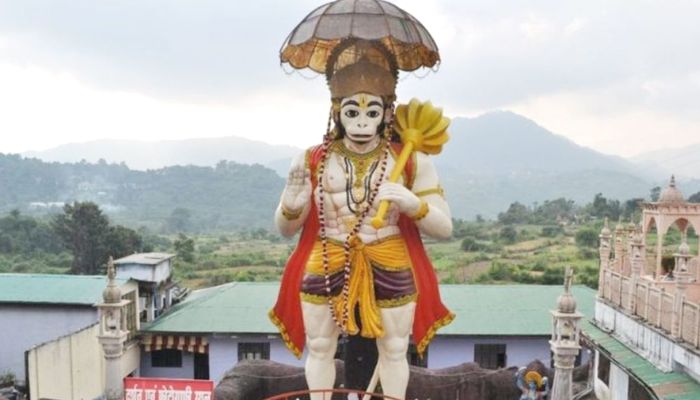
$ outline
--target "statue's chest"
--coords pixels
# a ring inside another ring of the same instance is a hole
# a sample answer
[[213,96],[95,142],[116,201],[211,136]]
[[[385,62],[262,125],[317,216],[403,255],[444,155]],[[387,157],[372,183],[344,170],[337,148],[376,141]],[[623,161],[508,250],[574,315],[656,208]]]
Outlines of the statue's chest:
[[350,195],[358,200],[363,197],[367,197],[370,192],[376,188],[377,183],[379,183],[383,173],[388,176],[388,162],[386,168],[383,168],[381,157],[371,158],[353,158],[334,153],[328,158],[324,175],[324,188],[329,194],[342,193]]

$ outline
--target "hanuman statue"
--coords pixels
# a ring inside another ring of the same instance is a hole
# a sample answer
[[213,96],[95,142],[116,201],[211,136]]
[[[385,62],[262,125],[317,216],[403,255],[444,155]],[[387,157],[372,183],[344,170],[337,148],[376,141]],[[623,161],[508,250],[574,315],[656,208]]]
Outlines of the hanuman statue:
[[[305,369],[309,389],[331,389],[334,383],[336,371],[334,361],[339,335],[344,334],[376,339],[379,358],[376,372],[385,395],[401,399],[405,397],[409,376],[409,367],[406,355],[411,336],[421,356],[439,327],[449,324],[454,317],[440,300],[436,275],[424,249],[420,234],[439,239],[448,239],[452,232],[451,214],[431,158],[420,151],[413,153],[397,182],[390,182],[388,177],[403,146],[394,128],[394,104],[398,71],[394,55],[380,42],[351,39],[338,45],[328,59],[326,74],[332,102],[327,131],[322,144],[311,147],[294,159],[275,216],[275,222],[282,235],[291,237],[301,230],[300,239],[286,266],[277,302],[269,316],[278,327],[288,347],[297,357],[301,357],[304,347],[308,350]],[[382,201],[390,201],[385,224],[378,228],[371,223]],[[312,400],[321,399],[323,395],[312,395]]]

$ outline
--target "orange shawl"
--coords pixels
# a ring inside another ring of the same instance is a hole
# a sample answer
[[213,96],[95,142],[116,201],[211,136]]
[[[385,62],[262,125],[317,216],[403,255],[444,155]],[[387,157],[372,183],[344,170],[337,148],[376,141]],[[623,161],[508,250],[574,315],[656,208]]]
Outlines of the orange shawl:
[[[305,334],[301,307],[300,290],[306,263],[317,237],[320,228],[317,209],[313,200],[310,211],[302,229],[300,240],[286,264],[276,304],[269,313],[269,317],[278,328],[287,347],[300,359],[305,343]],[[413,339],[418,351],[421,356],[439,328],[448,324],[454,319],[454,315],[441,302],[437,278],[423,245],[419,230],[413,220],[402,213],[399,219],[400,234],[406,243],[413,268],[418,296],[413,325]],[[309,166],[312,172],[311,176],[315,177],[314,173],[322,155],[321,146],[317,146],[311,150]],[[413,174],[413,162],[410,158],[404,173]],[[400,144],[395,144],[393,149],[396,154],[400,153]],[[316,183],[314,178],[311,179],[315,188]],[[412,176],[408,176],[407,181],[411,181]]]

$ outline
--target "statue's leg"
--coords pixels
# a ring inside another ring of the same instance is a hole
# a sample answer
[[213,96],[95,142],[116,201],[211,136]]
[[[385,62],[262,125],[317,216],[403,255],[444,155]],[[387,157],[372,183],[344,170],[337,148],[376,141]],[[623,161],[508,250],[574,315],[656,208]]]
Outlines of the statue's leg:
[[376,340],[379,354],[379,376],[384,395],[399,399],[405,399],[409,376],[409,364],[406,356],[410,338],[416,304],[414,302],[401,306],[381,309],[382,322],[385,332],[385,336]]
[[[336,351],[339,333],[339,329],[335,323],[328,305],[319,305],[301,301],[308,353],[305,366],[305,373],[308,386],[310,390],[333,388],[336,375],[334,357]],[[311,400],[324,400],[323,394],[316,394],[311,396]],[[330,400],[330,395],[325,398]]]

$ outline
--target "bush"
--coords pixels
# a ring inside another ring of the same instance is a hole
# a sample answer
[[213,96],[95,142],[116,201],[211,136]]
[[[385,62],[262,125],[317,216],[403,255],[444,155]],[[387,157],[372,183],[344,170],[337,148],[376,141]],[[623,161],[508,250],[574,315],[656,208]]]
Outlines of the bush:
[[493,262],[489,269],[488,274],[489,278],[493,280],[502,281],[512,281],[514,276],[516,273],[516,267],[510,264],[499,262]]
[[540,260],[537,260],[531,268],[532,271],[542,272],[545,270],[546,266],[544,261]]
[[559,267],[546,267],[542,276],[542,283],[548,285],[560,285],[564,283],[564,272],[563,268]]
[[480,252],[489,250],[489,245],[478,241],[473,237],[465,237],[461,243],[461,249],[466,252]]
[[558,225],[552,225],[550,226],[544,226],[542,229],[542,236],[547,237],[555,237],[561,234],[564,234],[564,228]]
[[583,228],[577,231],[575,237],[576,244],[580,247],[584,247],[593,248],[597,247],[598,243],[598,235],[597,231],[592,228],[586,227],[588,228]]
[[598,256],[598,252],[594,249],[588,248],[580,248],[579,251],[579,258],[587,260],[594,259]]
[[510,244],[515,243],[515,242],[517,238],[517,232],[515,228],[509,225],[502,228],[499,233],[499,238],[506,243]]
[[8,370],[1,373],[0,374],[0,388],[4,387],[8,387],[14,385],[16,381],[16,377],[14,373]]

